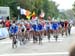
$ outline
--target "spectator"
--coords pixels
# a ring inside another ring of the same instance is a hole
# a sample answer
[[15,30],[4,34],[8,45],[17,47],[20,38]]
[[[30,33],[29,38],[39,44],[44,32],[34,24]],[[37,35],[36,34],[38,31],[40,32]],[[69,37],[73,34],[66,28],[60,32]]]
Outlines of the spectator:
[[10,25],[10,21],[8,16],[5,22],[5,26],[9,29]]
[[3,28],[4,26],[5,28],[5,22],[3,18],[1,22]]

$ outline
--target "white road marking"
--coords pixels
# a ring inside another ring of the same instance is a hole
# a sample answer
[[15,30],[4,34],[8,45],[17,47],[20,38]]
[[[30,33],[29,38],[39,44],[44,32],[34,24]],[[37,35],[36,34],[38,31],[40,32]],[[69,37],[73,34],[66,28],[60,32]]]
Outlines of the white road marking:
[[18,53],[10,54],[6,54],[0,55],[1,56],[26,56],[24,55],[28,56],[37,55],[37,56],[42,55],[69,55],[69,52],[50,52],[46,53]]
[[[7,40],[5,41],[1,41],[0,44],[11,44],[13,42],[11,40]],[[57,42],[58,40],[58,42],[62,42],[65,38],[58,38]],[[55,40],[56,42],[55,38],[51,38],[50,41],[51,42],[55,42]],[[44,43],[49,41],[47,39],[45,40],[46,39],[42,40],[43,43],[44,41]],[[32,40],[29,42],[32,43],[34,41]]]

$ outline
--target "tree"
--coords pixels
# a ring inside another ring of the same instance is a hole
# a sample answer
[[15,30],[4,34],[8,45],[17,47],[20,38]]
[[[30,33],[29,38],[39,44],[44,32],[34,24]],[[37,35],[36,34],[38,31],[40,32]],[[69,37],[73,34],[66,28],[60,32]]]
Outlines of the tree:
[[[39,16],[39,15],[42,9],[45,13],[45,18],[46,20],[48,16],[54,17],[58,17],[59,12],[57,8],[57,4],[56,6],[55,2],[48,0],[0,0],[0,4],[1,2],[0,6],[9,6],[11,10],[11,15],[13,15],[17,16],[18,12],[17,14],[17,7],[18,5],[22,7],[20,8],[23,8],[27,10],[30,10],[31,12],[35,11],[37,16]],[[5,1],[7,2],[4,2]]]
[[59,13],[58,8],[57,10],[57,5],[55,5],[55,2],[51,1],[45,0],[43,8],[46,14],[46,18],[49,16],[57,18],[57,17]]
[[75,2],[74,2],[72,10],[73,10],[74,14],[75,17]]
[[20,6],[31,11],[31,12],[34,11],[35,11],[38,16],[39,16],[39,15],[42,9],[44,11],[46,15],[45,18],[46,20],[48,16],[55,17],[57,17],[59,13],[58,9],[57,8],[57,4],[56,6],[55,2],[47,0],[18,0],[18,1],[20,4]]
[[8,2],[8,6],[10,7],[11,16],[13,16],[17,17],[18,13],[17,7],[18,5],[17,1],[13,0]]
[[65,11],[65,13],[68,19],[72,19],[75,18],[74,11],[72,10],[69,10]]

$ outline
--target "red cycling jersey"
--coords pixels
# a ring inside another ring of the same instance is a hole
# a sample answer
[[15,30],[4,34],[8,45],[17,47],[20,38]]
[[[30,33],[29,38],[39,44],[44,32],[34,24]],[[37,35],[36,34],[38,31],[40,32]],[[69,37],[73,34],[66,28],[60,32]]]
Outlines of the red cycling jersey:
[[8,20],[6,20],[5,25],[6,27],[10,27],[10,21]]

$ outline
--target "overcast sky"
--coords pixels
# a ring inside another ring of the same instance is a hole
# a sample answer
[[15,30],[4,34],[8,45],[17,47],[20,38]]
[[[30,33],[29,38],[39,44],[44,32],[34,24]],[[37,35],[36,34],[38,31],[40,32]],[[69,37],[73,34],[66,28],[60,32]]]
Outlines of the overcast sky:
[[58,5],[59,3],[59,5],[58,9],[62,9],[67,10],[68,9],[72,9],[72,6],[75,0],[52,0],[55,1]]

